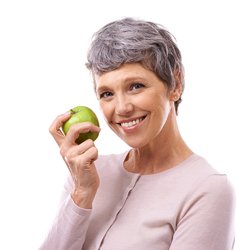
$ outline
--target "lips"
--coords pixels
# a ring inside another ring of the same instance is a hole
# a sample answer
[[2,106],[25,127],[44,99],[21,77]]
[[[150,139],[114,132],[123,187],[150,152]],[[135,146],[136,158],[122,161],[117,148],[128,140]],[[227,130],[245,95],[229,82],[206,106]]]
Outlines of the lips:
[[131,128],[135,126],[145,119],[146,116],[142,116],[144,117],[141,117],[133,119],[121,121],[122,122],[118,123],[121,127],[126,128]]

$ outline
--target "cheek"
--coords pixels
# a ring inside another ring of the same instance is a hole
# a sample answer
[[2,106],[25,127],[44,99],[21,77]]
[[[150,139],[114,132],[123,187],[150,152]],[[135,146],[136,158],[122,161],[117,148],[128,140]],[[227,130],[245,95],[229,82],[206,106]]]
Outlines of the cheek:
[[155,102],[155,98],[154,97],[152,98],[148,97],[151,95],[145,94],[140,94],[142,95],[137,95],[134,99],[133,97],[132,103],[134,107],[144,110],[150,110],[153,106]]
[[152,93],[139,96],[134,100],[134,104],[138,107],[144,108],[149,110],[156,111],[164,112],[166,108],[168,110],[169,102],[166,96],[160,93],[154,93],[154,92]]
[[104,102],[100,101],[99,104],[101,110],[105,119],[107,122],[111,120],[112,115],[113,111],[112,111],[113,109],[111,104],[109,103]]
[[166,96],[162,95],[158,95],[157,98],[152,99],[149,104],[152,109],[152,110],[157,117],[157,119],[163,120],[162,121],[164,124],[168,118],[169,114],[171,110],[171,104],[169,100]]

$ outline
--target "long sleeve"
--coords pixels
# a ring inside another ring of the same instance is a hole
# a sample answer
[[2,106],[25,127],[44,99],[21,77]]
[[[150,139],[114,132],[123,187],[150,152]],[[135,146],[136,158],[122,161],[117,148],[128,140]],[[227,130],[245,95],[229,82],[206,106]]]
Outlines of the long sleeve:
[[73,201],[70,195],[70,191],[72,187],[72,183],[69,177],[65,184],[60,203],[59,207],[60,207],[59,211],[45,240],[39,249],[40,250],[81,250],[82,248],[89,225],[90,217],[92,210],[90,209],[84,209],[77,206]]
[[99,158],[96,164],[101,182],[91,210],[80,209],[69,196],[72,189],[72,182],[71,178],[66,183],[61,208],[48,236],[40,250],[94,250],[98,249],[109,250],[141,249],[146,250],[158,249],[165,250],[232,250],[234,242],[234,191],[225,174],[220,174],[214,169],[201,157],[194,155],[174,168],[154,175],[139,175],[125,171],[122,164],[125,158],[124,154],[120,155],[111,155]]
[[234,221],[233,217],[234,211],[234,192],[225,175],[214,175],[210,177],[196,189],[182,211],[180,216],[181,218],[177,226],[177,229],[174,235],[170,250],[178,250],[182,249],[189,250],[199,249],[206,250],[229,250],[233,249],[234,241]]

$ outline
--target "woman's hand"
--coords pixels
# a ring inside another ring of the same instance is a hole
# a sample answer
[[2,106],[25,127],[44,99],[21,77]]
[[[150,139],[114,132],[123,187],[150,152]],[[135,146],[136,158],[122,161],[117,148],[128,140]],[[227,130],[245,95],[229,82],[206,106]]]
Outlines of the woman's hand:
[[78,145],[74,142],[78,137],[80,133],[86,133],[90,131],[99,132],[100,128],[96,126],[89,122],[72,125],[66,136],[62,133],[61,128],[64,122],[68,120],[72,114],[66,113],[57,117],[51,125],[49,130],[55,140],[60,148],[60,152],[63,158],[66,163],[71,174],[72,178],[74,182],[74,189],[71,194],[72,198],[77,205],[84,208],[91,208],[94,197],[99,186],[99,179],[94,163],[98,156],[98,151],[95,146],[93,141],[89,139]]

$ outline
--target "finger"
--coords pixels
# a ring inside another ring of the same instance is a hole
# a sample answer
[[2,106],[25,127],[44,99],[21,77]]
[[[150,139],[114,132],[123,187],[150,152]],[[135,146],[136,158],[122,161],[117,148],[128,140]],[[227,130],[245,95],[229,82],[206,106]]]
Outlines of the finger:
[[[89,139],[79,144],[74,145],[69,148],[66,148],[67,150],[64,157],[66,156],[67,159],[71,159],[84,153],[90,148],[95,146],[93,140]],[[64,145],[62,145],[61,150],[63,152],[65,152],[65,150],[63,150]]]
[[90,139],[87,139],[87,140],[78,145],[77,144],[76,150],[78,155],[81,154],[82,154],[88,150],[93,147],[95,147],[94,141]]
[[98,155],[98,151],[96,147],[94,146],[93,146],[89,148],[82,154],[78,155],[77,154],[74,158],[73,155],[68,155],[68,154],[64,157],[63,158],[65,162],[68,167],[69,171],[71,174],[74,180],[78,179],[78,178],[82,179],[83,177],[83,172],[91,170],[93,162],[97,159]]
[[90,169],[92,164],[98,157],[98,151],[96,147],[94,146],[85,151],[85,153],[77,157],[77,164],[78,166],[82,166],[83,167],[82,170],[86,170]]
[[68,112],[67,113],[57,116],[58,117],[54,120],[49,129],[49,131],[59,146],[60,146],[65,137],[61,130],[62,125],[71,117],[71,114],[72,113]]
[[65,138],[65,142],[67,145],[68,146],[74,145],[76,144],[75,140],[79,137],[80,133],[96,132],[98,133],[100,132],[100,128],[89,122],[82,122],[84,123],[80,123],[72,125],[69,130]]

